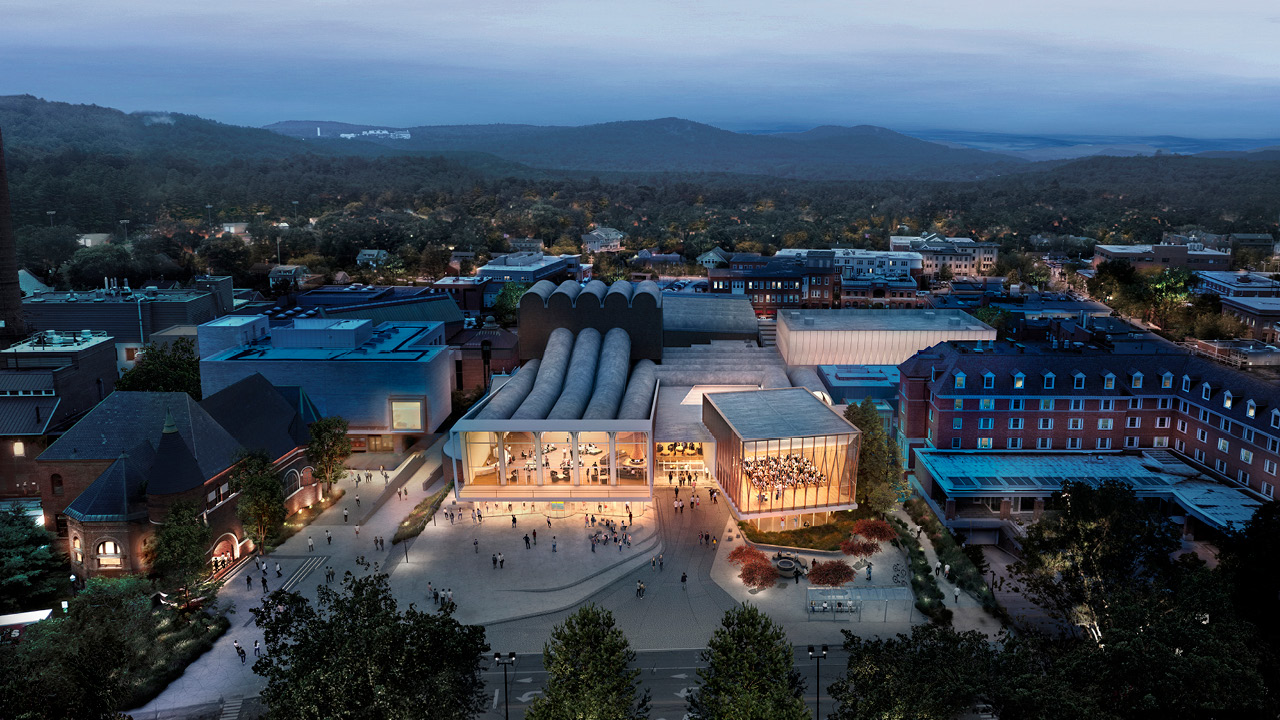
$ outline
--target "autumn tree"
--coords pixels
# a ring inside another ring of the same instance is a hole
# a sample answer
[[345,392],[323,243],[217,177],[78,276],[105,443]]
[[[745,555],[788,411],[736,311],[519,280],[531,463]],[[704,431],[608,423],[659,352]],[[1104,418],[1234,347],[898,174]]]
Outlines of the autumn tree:
[[817,586],[838,587],[853,581],[856,575],[855,571],[846,561],[837,559],[824,562],[815,560],[811,566],[807,575],[811,584]]

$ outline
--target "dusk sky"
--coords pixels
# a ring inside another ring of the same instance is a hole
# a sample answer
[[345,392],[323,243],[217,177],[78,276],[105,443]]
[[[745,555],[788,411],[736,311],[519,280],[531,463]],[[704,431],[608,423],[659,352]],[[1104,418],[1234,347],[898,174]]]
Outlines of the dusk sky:
[[394,126],[493,122],[571,124],[678,116],[731,129],[802,128],[820,124],[876,124],[900,130],[945,129],[1057,133],[1177,134],[1198,137],[1280,137],[1280,5],[1273,0],[1166,0],[1162,3],[1107,0],[868,1],[864,0],[520,0],[220,0],[200,3],[180,0],[0,0],[0,94],[32,94],[46,99],[138,110],[174,110],[246,126],[291,119],[330,120]]

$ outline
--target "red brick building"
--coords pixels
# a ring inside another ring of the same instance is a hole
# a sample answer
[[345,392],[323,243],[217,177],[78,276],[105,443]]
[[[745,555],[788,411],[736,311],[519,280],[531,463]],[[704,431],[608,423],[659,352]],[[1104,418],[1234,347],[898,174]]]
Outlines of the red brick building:
[[728,268],[708,269],[709,291],[713,293],[728,293],[748,296],[758,316],[775,318],[779,309],[804,308],[841,308],[841,270],[834,265],[834,250],[812,250],[804,257],[787,256],[767,258],[749,254],[740,254],[733,257]]

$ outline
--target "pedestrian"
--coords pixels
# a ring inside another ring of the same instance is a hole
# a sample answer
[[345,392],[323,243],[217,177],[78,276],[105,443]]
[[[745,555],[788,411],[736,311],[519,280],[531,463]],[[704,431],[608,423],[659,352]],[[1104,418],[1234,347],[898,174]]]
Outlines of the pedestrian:
[[536,529],[532,531],[533,545],[535,545],[536,547],[537,541],[537,534]]
[[327,528],[325,531],[327,543],[329,545],[331,545],[332,540],[332,536],[330,531]]
[[923,529],[922,527],[918,527],[915,534],[915,537],[918,541],[919,539]]
[[530,538],[528,534],[527,533],[524,537],[524,541],[526,546],[526,549],[530,549],[531,545]]
[[493,569],[498,569],[498,558],[495,552],[491,557],[492,561],[492,565]]
[[475,551],[478,555],[478,539],[473,539],[473,546],[475,549]]
[[478,523],[482,523],[483,522],[483,518],[482,514],[480,510],[476,510],[476,518]]
[[249,590],[253,589],[252,588],[252,576],[248,574],[245,575],[247,584]]
[[637,579],[636,588],[636,596],[637,598],[641,597],[641,591],[642,583],[638,580]]
[[551,527],[551,520],[549,516],[548,516],[546,520],[548,529],[552,528]]
[[628,509],[628,521],[630,524],[634,524],[633,516],[632,512]]
[[687,589],[687,572],[682,572],[681,580],[682,590]]
[[870,581],[873,564],[869,563],[866,567],[866,577],[868,581]]
[[505,559],[502,553],[498,553],[498,557],[499,569],[503,569],[504,567]]
[[447,591],[448,599],[450,603],[454,603],[453,592],[451,588],[450,587]]
[[280,563],[276,561],[275,566],[276,576],[277,578],[282,577],[282,571]]
[[343,513],[344,523],[348,523],[349,513],[348,508],[344,508]]
[[664,568],[664,556],[665,555],[661,554],[658,556],[659,570],[665,569]]
[[440,602],[440,594],[438,590],[433,590],[432,594],[433,602],[438,606]]
[[553,535],[553,541],[552,543],[553,553],[557,552],[557,543],[556,536]]
[[265,593],[268,591],[267,584],[267,579],[264,575],[261,579],[262,592]]
[[640,596],[642,599],[645,595],[645,594],[647,587],[644,583],[641,583],[640,590]]
[[651,568],[652,570],[656,570],[656,556],[654,556],[651,560]]
[[315,547],[313,538],[310,535],[308,538],[308,552],[314,552],[314,547]]
[[796,584],[798,585],[799,581],[800,575],[801,574],[799,570],[796,570],[793,575]]
[[959,596],[960,594],[960,590],[958,586],[954,586],[953,589],[953,601],[958,605]]
[[360,526],[357,524],[355,527],[355,534],[357,538],[358,538],[360,531]]
[[360,507],[360,498],[358,494],[356,494],[355,497],[355,502],[358,508]]
[[591,552],[594,553],[596,552],[596,547],[597,541],[595,536],[590,537],[591,548]]
[[718,538],[714,537],[712,539],[712,545],[713,549],[717,547],[718,545]]
[[235,651],[243,664],[245,664],[246,658],[246,653],[243,649],[238,642],[238,640],[234,640],[233,644]]
[[446,511],[446,513],[451,525],[455,524],[454,523],[454,516],[452,512],[453,511]]
[[936,561],[934,567],[935,576],[939,576],[941,573],[941,568],[942,564],[941,561]]
[[259,640],[254,640],[254,646],[255,658],[260,657],[261,651],[260,653],[260,649]]
[[433,590],[432,583],[428,582],[427,592],[427,596],[431,596],[433,592]]
[[943,572],[943,577],[950,580],[950,564],[945,564]]
[[474,523],[476,520],[477,514],[477,510],[474,508],[471,509],[471,515]]

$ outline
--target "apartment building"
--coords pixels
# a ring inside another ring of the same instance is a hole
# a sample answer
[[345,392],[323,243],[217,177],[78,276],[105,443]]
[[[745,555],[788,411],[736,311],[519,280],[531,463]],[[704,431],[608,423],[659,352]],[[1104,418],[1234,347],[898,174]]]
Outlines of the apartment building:
[[991,275],[994,271],[997,259],[999,245],[995,243],[982,243],[969,238],[949,238],[930,233],[922,236],[890,236],[890,251],[918,253],[921,257],[921,274],[932,279],[945,268],[949,269],[952,275],[959,277],[983,277]]
[[1165,268],[1183,268],[1193,271],[1227,270],[1230,263],[1230,252],[1211,250],[1198,243],[1182,244],[1162,244],[1149,245],[1096,245],[1092,264],[1095,269],[1102,263],[1108,261],[1126,261],[1138,270],[1161,270]]
[[739,254],[732,257],[728,268],[714,268],[708,270],[710,292],[744,295],[750,299],[758,317],[776,317],[779,309],[806,308],[840,308],[841,286],[841,273],[834,265],[834,250],[811,250],[803,257],[762,257],[758,255]]

